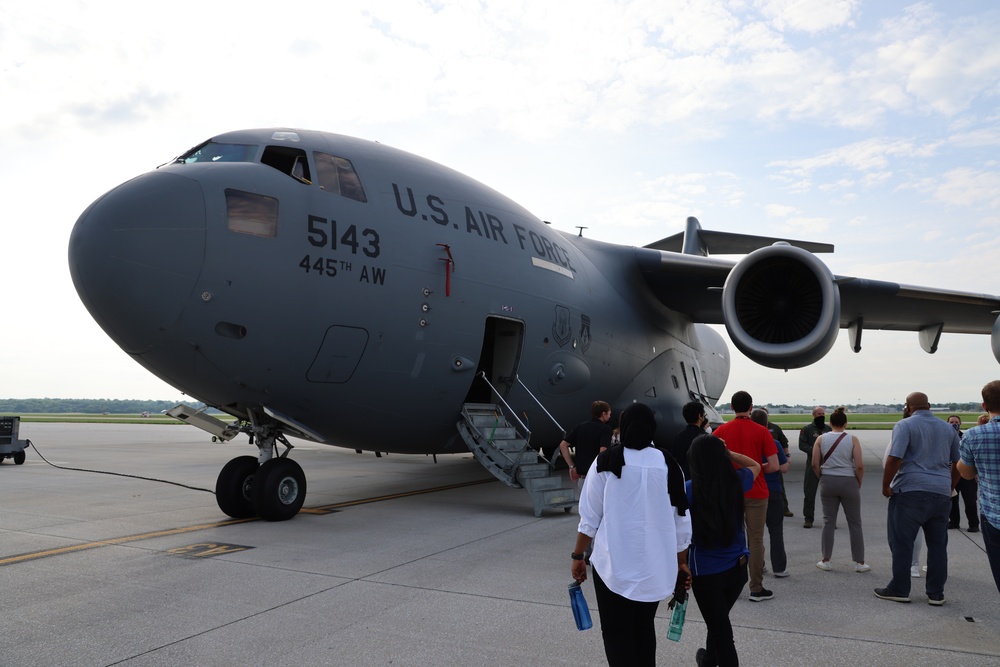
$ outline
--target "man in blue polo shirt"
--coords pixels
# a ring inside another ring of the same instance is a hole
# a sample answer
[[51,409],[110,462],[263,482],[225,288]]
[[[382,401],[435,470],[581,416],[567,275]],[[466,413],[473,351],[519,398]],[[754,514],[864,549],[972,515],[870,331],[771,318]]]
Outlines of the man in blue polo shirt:
[[982,388],[983,408],[991,415],[988,423],[967,430],[960,448],[961,459],[957,467],[962,477],[969,480],[979,477],[979,500],[981,508],[980,525],[994,580],[1000,592],[1000,381],[992,381]]
[[913,546],[917,533],[923,528],[927,549],[927,575],[925,586],[929,604],[939,606],[945,603],[943,590],[947,579],[947,527],[951,505],[950,495],[958,479],[959,435],[952,427],[930,412],[930,403],[925,393],[915,392],[907,396],[906,407],[912,416],[898,422],[893,429],[890,448],[883,475],[883,495],[889,498],[887,534],[892,555],[892,578],[886,588],[875,588],[875,597],[900,602],[910,602],[910,571]]

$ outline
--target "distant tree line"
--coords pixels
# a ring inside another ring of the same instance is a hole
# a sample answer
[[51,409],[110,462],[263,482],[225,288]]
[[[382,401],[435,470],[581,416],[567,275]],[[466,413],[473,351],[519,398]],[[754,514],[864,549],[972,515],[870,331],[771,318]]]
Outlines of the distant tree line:
[[[27,399],[0,399],[0,413],[26,414],[31,413],[44,413],[125,414],[158,413],[175,407],[177,401],[137,400],[105,399],[69,399],[47,398],[31,398]],[[204,407],[202,402],[185,402],[196,409]]]

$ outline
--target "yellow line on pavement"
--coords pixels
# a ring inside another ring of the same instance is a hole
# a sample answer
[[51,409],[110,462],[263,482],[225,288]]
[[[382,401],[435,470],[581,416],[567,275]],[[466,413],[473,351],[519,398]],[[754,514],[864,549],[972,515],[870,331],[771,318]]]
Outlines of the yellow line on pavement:
[[180,534],[252,521],[257,521],[256,517],[249,519],[234,519],[206,524],[157,531],[85,543],[64,547],[29,553],[0,559],[0,566],[7,565],[53,556],[66,554],[100,547],[118,545],[136,541]]
[[[0,558],[0,566],[10,565],[48,557],[68,554],[101,547],[119,545],[143,540],[182,534],[203,530],[250,522],[259,520],[255,517],[244,519],[232,519],[186,527],[176,528],[96,541],[2,558]],[[337,503],[329,505],[307,508],[303,508],[299,513],[318,515],[324,515],[341,508],[460,488],[495,481],[494,478],[486,479],[381,496]]]

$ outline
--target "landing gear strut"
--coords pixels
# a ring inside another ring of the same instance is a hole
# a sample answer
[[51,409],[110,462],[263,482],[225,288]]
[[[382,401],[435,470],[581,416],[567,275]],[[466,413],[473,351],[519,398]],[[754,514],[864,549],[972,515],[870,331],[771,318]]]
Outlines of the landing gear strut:
[[[252,442],[255,435],[260,457],[245,456],[235,457],[224,466],[217,479],[216,494],[219,507],[224,513],[233,518],[247,518],[256,516],[269,521],[283,521],[294,517],[302,507],[306,493],[306,478],[300,465],[286,456],[292,447],[279,431],[271,427],[255,425],[249,428]],[[274,452],[279,441],[287,448],[280,456],[275,457]]]

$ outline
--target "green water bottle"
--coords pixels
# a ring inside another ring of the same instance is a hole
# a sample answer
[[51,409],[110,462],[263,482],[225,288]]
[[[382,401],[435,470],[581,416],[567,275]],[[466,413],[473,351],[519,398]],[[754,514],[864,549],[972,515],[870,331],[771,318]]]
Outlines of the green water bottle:
[[672,641],[680,641],[681,635],[686,613],[687,599],[686,595],[680,600],[674,599],[669,606],[672,606],[673,610],[667,635],[667,638]]

